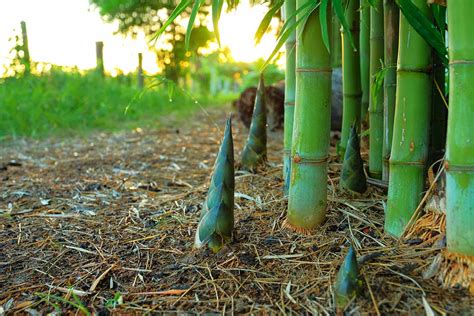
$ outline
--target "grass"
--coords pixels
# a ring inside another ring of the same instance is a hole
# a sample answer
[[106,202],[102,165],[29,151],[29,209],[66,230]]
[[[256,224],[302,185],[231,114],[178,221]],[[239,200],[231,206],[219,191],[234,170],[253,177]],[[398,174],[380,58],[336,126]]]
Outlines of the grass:
[[158,126],[164,117],[171,115],[177,119],[183,119],[192,112],[198,110],[202,107],[221,105],[230,101],[236,95],[219,96],[215,97],[195,95],[183,89],[174,88],[167,82],[156,86],[156,80],[143,91],[138,90],[129,78],[104,78],[94,72],[82,74],[78,72],[64,72],[56,68],[41,76],[28,76],[21,78],[0,79],[0,138],[25,136],[39,138],[54,135],[64,136],[90,133],[91,131],[100,130],[114,131],[139,127]]

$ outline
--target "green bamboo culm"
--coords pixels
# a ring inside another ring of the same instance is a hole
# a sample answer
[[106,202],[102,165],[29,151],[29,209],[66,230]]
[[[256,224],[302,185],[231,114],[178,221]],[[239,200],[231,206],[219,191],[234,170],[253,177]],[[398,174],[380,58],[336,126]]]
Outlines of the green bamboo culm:
[[[443,158],[446,146],[447,122],[448,112],[446,101],[446,66],[438,54],[433,49],[433,85],[432,92],[433,96],[432,100],[431,123],[432,128],[431,132],[431,136],[429,160],[430,165]],[[438,20],[439,18],[438,28],[442,35],[444,40],[446,41],[445,35],[446,31],[446,8],[439,5],[433,9],[438,9]]]
[[342,50],[341,33],[340,28],[341,30],[341,24],[338,18],[332,9],[331,21],[332,25],[331,26],[332,31],[331,36],[331,68],[342,68]]
[[[392,147],[390,161],[390,172],[387,207],[385,217],[385,231],[396,237],[400,237],[422,198],[425,181],[425,168],[429,145],[429,138],[432,89],[431,71],[432,65],[431,48],[409,23],[407,19],[401,13],[400,24],[400,39],[397,72],[397,92]],[[424,15],[431,19],[431,11],[425,0],[414,0],[413,4],[417,6]]]
[[[292,161],[287,218],[284,226],[304,233],[308,233],[324,221],[327,207],[327,165],[329,150],[331,107],[331,75],[332,71],[330,55],[324,44],[320,20],[320,14],[329,14],[318,9],[313,11],[306,21],[298,26],[297,33],[299,35],[296,46],[296,93],[292,153]],[[297,0],[297,6],[300,7],[311,0]]]
[[234,154],[231,124],[231,117],[227,121],[223,139],[215,162],[208,192],[202,211],[195,237],[195,247],[200,248],[206,244],[214,252],[218,252],[225,244],[231,241],[234,222]]
[[360,0],[360,32],[359,36],[360,56],[360,63],[361,85],[362,94],[361,107],[361,118],[362,122],[367,122],[367,118],[370,95],[369,87],[370,83],[370,8],[368,0]]
[[362,281],[360,277],[358,264],[355,252],[352,246],[351,246],[338,272],[334,286],[335,300],[335,304],[338,309],[342,309],[355,297],[361,293],[362,287]]
[[376,1],[370,8],[370,81],[369,118],[370,131],[369,140],[369,172],[371,177],[378,179],[382,178],[383,161],[382,157],[383,137],[383,90],[376,91],[375,80],[376,76],[382,68],[382,63],[384,56],[384,24],[383,5],[382,1]]
[[263,74],[261,74],[256,96],[255,101],[251,124],[247,141],[242,152],[241,167],[246,170],[255,171],[260,166],[264,164],[267,158],[267,145],[266,122],[265,88],[264,83]]
[[351,129],[350,135],[345,153],[343,165],[341,175],[341,186],[346,189],[350,191],[360,193],[364,193],[367,189],[367,181],[366,176],[364,170],[364,166],[363,161],[360,154],[360,143],[355,124]]
[[398,51],[399,15],[399,9],[394,0],[384,0],[384,62],[385,66],[384,83],[384,98],[383,102],[384,106],[384,118],[383,141],[383,170],[382,179],[388,182],[389,176],[389,159],[391,151],[391,147],[393,134],[393,126],[396,97],[396,71]]
[[472,78],[474,78],[474,43],[472,39],[472,33],[474,29],[474,1],[468,0],[449,0],[448,16],[449,44],[450,100],[448,122],[446,176],[447,220],[446,224],[447,246],[449,251],[474,257],[474,134],[472,130],[472,125],[474,121],[474,89],[472,89]]
[[359,14],[360,0],[348,0],[346,7],[345,14],[346,20],[351,30],[343,30],[342,33],[343,51],[342,49],[343,61],[342,67],[343,75],[343,110],[342,127],[341,140],[338,147],[339,155],[343,158],[351,131],[351,125],[353,125],[360,131],[361,107],[361,98],[362,94],[360,76],[360,65],[359,44],[356,40],[354,43],[355,47],[353,47],[346,33],[350,31],[354,39],[359,38]]
[[[284,183],[284,194],[287,195],[288,193],[290,183],[291,157],[291,150],[294,116],[295,94],[295,86],[296,80],[295,76],[296,50],[296,32],[292,32],[286,42],[286,58],[285,81],[284,127],[284,165],[283,169]],[[296,0],[285,0],[285,13],[286,17],[291,17],[294,13],[296,9]]]

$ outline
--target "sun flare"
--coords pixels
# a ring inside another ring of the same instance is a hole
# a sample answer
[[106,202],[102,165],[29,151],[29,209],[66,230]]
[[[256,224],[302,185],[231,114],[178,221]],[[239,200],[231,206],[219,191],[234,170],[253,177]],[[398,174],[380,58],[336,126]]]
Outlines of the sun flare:
[[[143,67],[149,73],[155,73],[159,70],[156,64],[156,58],[153,52],[147,50],[147,41],[144,36],[133,39],[114,34],[117,24],[103,22],[98,13],[90,7],[88,0],[70,0],[66,2],[62,0],[11,0],[0,2],[0,40],[3,44],[8,42],[8,38],[14,35],[13,29],[19,30],[20,21],[26,20],[28,28],[30,55],[34,61],[86,69],[95,68],[95,41],[104,41],[104,64],[106,70],[113,75],[121,71],[125,73],[135,71],[138,64],[137,56],[138,52],[143,52]],[[220,28],[222,47],[228,47],[232,56],[236,61],[249,62],[268,57],[275,46],[275,27],[278,21],[272,21],[273,31],[265,35],[259,45],[254,46],[254,35],[262,18],[267,10],[266,6],[258,5],[252,7],[247,3],[242,3],[237,9],[231,12],[223,12],[220,24]],[[2,66],[8,64],[9,45],[1,45],[0,50],[0,72],[4,70]],[[209,26],[212,30],[212,22]]]

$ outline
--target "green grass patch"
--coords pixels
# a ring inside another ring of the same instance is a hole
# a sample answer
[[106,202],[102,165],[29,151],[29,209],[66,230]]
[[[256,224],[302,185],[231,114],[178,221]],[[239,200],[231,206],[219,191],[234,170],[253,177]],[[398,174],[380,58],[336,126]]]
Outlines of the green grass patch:
[[65,72],[55,69],[41,76],[27,76],[20,78],[8,78],[0,80],[0,138],[25,136],[39,138],[52,135],[66,136],[84,134],[97,130],[113,131],[139,127],[158,127],[163,118],[170,116],[177,119],[186,117],[194,111],[198,111],[205,107],[222,105],[229,102],[236,95],[230,95],[213,97],[204,95],[196,95],[184,89],[172,86],[165,81],[158,85],[159,80],[148,78],[150,83],[144,91],[140,91],[130,78],[104,78],[95,72],[90,72],[83,74],[76,72]]

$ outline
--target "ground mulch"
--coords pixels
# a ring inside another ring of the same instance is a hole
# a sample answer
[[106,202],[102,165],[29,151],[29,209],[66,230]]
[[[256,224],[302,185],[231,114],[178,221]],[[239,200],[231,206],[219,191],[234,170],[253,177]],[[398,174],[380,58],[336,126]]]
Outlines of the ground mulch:
[[[451,314],[473,314],[474,302],[465,289],[442,289],[436,278],[422,278],[424,273],[438,249],[415,238],[399,242],[383,233],[383,207],[386,195],[383,188],[371,185],[365,195],[353,196],[341,192],[338,185],[341,166],[332,150],[328,183],[329,201],[327,221],[311,235],[300,235],[282,228],[287,202],[282,193],[282,132],[272,132],[269,137],[269,164],[260,174],[236,172],[235,240],[217,254],[193,248],[194,236],[226,118],[226,110],[215,109],[208,113],[200,113],[177,126],[169,126],[156,130],[137,130],[120,133],[98,133],[85,137],[39,140],[5,140],[0,149],[0,313],[22,313],[35,315],[48,312],[136,314],[162,312],[264,314],[335,314],[332,285],[339,267],[350,245],[354,245],[359,259],[365,291],[346,308],[347,314]],[[247,134],[247,129],[234,119],[233,126],[237,162]]]

